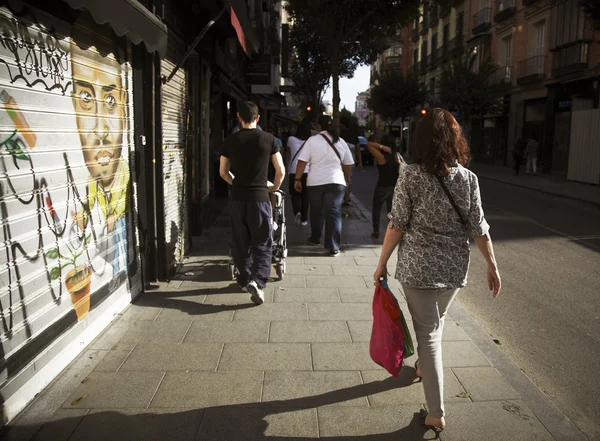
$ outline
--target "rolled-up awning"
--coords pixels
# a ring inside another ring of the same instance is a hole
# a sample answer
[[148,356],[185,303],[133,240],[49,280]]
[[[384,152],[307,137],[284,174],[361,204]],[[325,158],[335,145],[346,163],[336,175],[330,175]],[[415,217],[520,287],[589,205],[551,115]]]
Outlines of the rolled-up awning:
[[158,52],[161,57],[165,58],[167,50],[168,35],[167,26],[136,0],[63,0],[73,8],[79,10],[86,9],[98,24],[108,23],[118,36],[128,35],[132,42],[136,44],[143,42],[149,52]]

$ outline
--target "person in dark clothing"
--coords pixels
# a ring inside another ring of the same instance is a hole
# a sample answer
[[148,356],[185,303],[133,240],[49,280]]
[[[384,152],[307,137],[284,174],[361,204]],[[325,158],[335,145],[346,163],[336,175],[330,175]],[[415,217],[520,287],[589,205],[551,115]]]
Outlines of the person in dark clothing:
[[381,217],[381,209],[386,203],[387,213],[391,212],[394,189],[399,175],[399,160],[402,161],[401,156],[395,154],[397,149],[390,147],[395,145],[392,135],[384,135],[381,140],[381,144],[372,141],[368,142],[367,147],[369,151],[376,161],[379,177],[374,191],[372,207],[372,220],[373,230],[371,237],[376,239],[379,238],[379,233]]
[[523,160],[526,146],[527,142],[521,138],[519,138],[516,143],[515,145],[514,154],[513,158],[514,158],[515,169],[516,175],[519,175],[520,168]]
[[[220,176],[232,186],[231,197],[231,218],[233,239],[232,244],[232,257],[239,272],[237,282],[243,291],[249,292],[254,303],[259,305],[264,302],[264,290],[271,271],[272,247],[272,209],[269,193],[278,190],[284,178],[285,171],[280,150],[273,135],[257,129],[257,124],[259,119],[258,108],[253,102],[245,102],[240,105],[238,117],[243,128],[227,138],[222,147],[220,162]],[[268,184],[268,169],[271,162],[275,169],[274,183]]]

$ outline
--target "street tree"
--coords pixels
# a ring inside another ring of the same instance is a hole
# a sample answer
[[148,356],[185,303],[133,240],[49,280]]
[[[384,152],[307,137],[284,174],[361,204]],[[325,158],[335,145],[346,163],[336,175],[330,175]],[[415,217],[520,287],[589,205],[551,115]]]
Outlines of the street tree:
[[600,29],[600,2],[597,0],[580,0],[580,3],[586,13],[592,21],[594,28]]
[[399,28],[405,25],[418,14],[419,0],[289,0],[286,7],[292,22],[302,20],[306,28],[324,40],[324,54],[330,65],[330,75],[332,79],[333,99],[333,117],[335,126],[339,126],[339,108],[340,98],[339,81],[340,77],[351,77],[359,64],[371,64],[389,44],[387,40]]
[[477,65],[477,58],[472,54],[455,58],[443,68],[440,83],[440,98],[442,105],[451,111],[458,112],[458,119],[466,128],[468,134],[472,119],[493,111],[498,106],[498,99],[489,91],[490,80],[497,67],[489,58],[484,60],[481,64]]
[[381,118],[390,122],[400,118],[403,122],[405,118],[409,117],[415,108],[425,102],[427,98],[427,92],[419,81],[417,76],[411,73],[405,77],[401,71],[391,71],[380,76],[378,80],[378,84],[371,88],[370,95],[367,102],[370,109],[381,117]]
[[292,60],[290,64],[289,77],[294,86],[294,94],[305,108],[309,106],[316,111],[320,108],[323,96],[330,82],[330,64],[325,53],[325,43],[322,37],[307,28],[304,20],[300,16],[299,20],[295,20],[290,28],[290,46],[292,50]]

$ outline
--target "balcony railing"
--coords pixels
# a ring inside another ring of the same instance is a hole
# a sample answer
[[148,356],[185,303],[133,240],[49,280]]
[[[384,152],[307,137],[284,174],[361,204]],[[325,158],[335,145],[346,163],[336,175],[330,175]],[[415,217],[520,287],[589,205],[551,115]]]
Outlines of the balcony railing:
[[437,57],[440,63],[443,63],[448,57],[448,45],[441,45],[437,50]]
[[420,70],[424,72],[425,71],[427,70],[428,64],[428,57],[424,56],[421,61],[421,65]]
[[414,42],[418,41],[419,37],[419,31],[418,26],[414,28],[413,27],[412,34],[412,41]]
[[457,54],[461,52],[463,45],[462,36],[457,36],[449,41],[447,46],[447,52],[448,56],[452,56]]
[[525,84],[542,80],[545,76],[546,56],[542,55],[538,55],[519,62],[518,66],[517,79],[517,84]]
[[472,22],[472,32],[474,36],[478,34],[486,31],[490,28],[491,24],[491,8],[484,8],[477,13],[473,15]]
[[495,71],[491,76],[489,82],[491,86],[509,85],[511,84],[512,70],[512,65],[505,65],[507,66],[502,66],[495,70]]
[[494,22],[498,23],[508,18],[516,13],[515,0],[496,0],[496,12],[494,18]]
[[577,42],[577,43],[554,50],[552,72],[552,76],[558,76],[587,69],[588,65],[589,51],[589,42]]

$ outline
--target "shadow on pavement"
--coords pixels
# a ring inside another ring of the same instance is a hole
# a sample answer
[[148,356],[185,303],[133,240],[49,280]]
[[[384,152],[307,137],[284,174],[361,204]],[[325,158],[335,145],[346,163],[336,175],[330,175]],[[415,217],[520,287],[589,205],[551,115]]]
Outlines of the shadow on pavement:
[[[161,408],[157,414],[148,409],[115,411],[92,410],[89,414],[63,418],[57,417],[43,425],[37,432],[33,439],[37,441],[109,440],[146,441],[160,440],[195,441],[209,441],[229,440],[308,441],[316,438],[337,441],[357,440],[362,441],[412,441],[432,439],[433,435],[422,424],[417,410],[407,426],[387,433],[363,435],[323,436],[317,430],[314,409],[329,405],[411,385],[415,372],[409,367],[396,379],[390,377],[384,380],[346,388],[318,395],[302,398],[268,402],[217,406],[180,412]],[[14,437],[19,433],[31,433],[32,426],[8,426],[1,436]],[[361,426],[359,421],[336,421],[335,428],[342,431],[359,426],[361,431],[372,430]],[[395,427],[395,421],[385,421],[385,427]],[[370,412],[377,413],[378,408],[368,408]],[[85,400],[81,400],[80,407],[85,407]],[[338,407],[325,409],[348,409]],[[373,423],[365,426],[373,428]],[[61,415],[68,415],[68,410]]]

